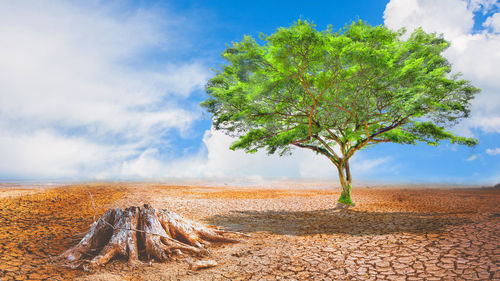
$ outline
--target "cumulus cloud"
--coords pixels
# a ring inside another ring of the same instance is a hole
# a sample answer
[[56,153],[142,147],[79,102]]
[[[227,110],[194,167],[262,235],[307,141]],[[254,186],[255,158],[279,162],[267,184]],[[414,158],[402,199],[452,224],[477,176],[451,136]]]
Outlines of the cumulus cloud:
[[[0,137],[0,146],[7,148],[2,150],[2,157],[3,161],[0,162],[0,170],[4,174],[14,176],[23,176],[28,170],[32,178],[43,178],[49,173],[56,177],[71,177],[78,173],[81,167],[90,164],[101,164],[106,160],[113,160],[101,158],[107,154],[107,148],[91,142],[83,138],[62,137],[49,131],[38,131],[28,134],[18,134],[16,135],[4,134]],[[82,147],[86,150],[81,151]]]
[[177,178],[185,178],[189,179],[196,178],[219,179],[237,178],[248,179],[285,177],[295,178],[309,175],[307,168],[311,170],[316,170],[315,176],[322,175],[334,175],[333,167],[326,160],[321,157],[315,157],[314,153],[306,154],[296,154],[290,157],[269,156],[265,152],[261,151],[254,154],[247,154],[242,150],[233,151],[229,149],[230,144],[234,141],[234,139],[219,132],[212,129],[205,132],[202,147],[198,153],[170,163],[162,163],[159,159],[160,155],[152,151],[144,153],[140,158],[125,164],[126,169],[128,174],[141,175],[145,175],[153,171],[154,176],[158,177]]
[[136,61],[151,50],[168,54],[170,49],[182,47],[182,33],[176,31],[172,26],[181,26],[182,19],[173,15],[166,17],[144,9],[127,9],[103,2],[33,1],[3,1],[0,5],[0,91],[0,154],[2,158],[0,177],[78,177],[121,173],[122,162],[136,158],[140,159],[145,152],[156,150],[160,142],[163,146],[169,140],[161,138],[170,130],[186,131],[200,115],[200,110],[189,110],[175,105],[177,100],[187,98],[193,91],[201,89],[209,74],[208,68],[199,62],[177,63],[167,62],[149,66]]
[[500,148],[495,148],[491,149],[486,149],[486,153],[489,155],[500,155]]
[[489,28],[494,32],[496,33],[500,33],[500,13],[495,13],[495,14],[487,18],[483,24],[484,27]]
[[405,27],[410,31],[420,26],[429,31],[436,31],[436,29],[448,35],[454,37],[469,32],[474,23],[473,19],[470,15],[470,11],[467,8],[467,3],[462,1],[454,0],[442,0],[438,2],[431,0],[393,0],[388,3],[384,12],[385,25],[396,30]]
[[[336,167],[325,157],[304,149],[297,149],[289,156],[267,155],[263,150],[249,155],[241,150],[231,151],[228,146],[236,140],[216,130],[212,129],[205,132],[202,149],[196,154],[168,163],[160,161],[160,155],[155,151],[147,151],[140,157],[124,164],[124,170],[129,175],[140,177],[153,177],[161,179],[208,179],[217,181],[222,180],[240,180],[244,182],[250,181],[254,183],[260,181],[295,179],[307,179],[334,180],[338,179]],[[392,157],[368,158],[358,154],[353,157],[351,168],[356,180],[372,173],[378,168],[389,168]]]
[[[500,14],[494,12],[499,6],[498,1],[482,0],[465,1],[459,0],[445,0],[441,1],[423,0],[392,0],[387,5],[384,15],[385,25],[394,30],[406,27],[410,33],[414,28],[421,27],[427,32],[435,32],[444,34],[445,38],[451,42],[451,46],[444,54],[454,66],[454,71],[462,73],[464,78],[472,81],[474,85],[481,87],[482,91],[473,102],[472,115],[470,119],[464,121],[454,129],[463,134],[472,135],[471,129],[477,129],[490,133],[500,133],[500,81],[497,69],[500,64],[500,36],[498,27]],[[491,14],[482,25],[488,28],[480,31],[474,30],[475,13]]]

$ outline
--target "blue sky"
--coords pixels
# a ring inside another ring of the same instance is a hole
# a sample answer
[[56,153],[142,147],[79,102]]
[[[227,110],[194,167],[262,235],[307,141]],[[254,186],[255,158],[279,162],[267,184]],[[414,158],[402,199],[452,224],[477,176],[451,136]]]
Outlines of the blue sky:
[[363,151],[352,160],[353,177],[360,182],[490,184],[500,182],[500,77],[496,70],[500,62],[500,12],[498,2],[486,0],[447,0],[439,1],[423,0],[367,1],[55,1],[2,1],[0,7],[0,59],[0,180],[90,180],[253,179],[336,179],[336,171],[326,160],[307,151],[298,151],[289,157],[268,156],[264,153],[248,154],[227,149],[232,139],[211,129],[210,117],[198,106],[206,97],[203,86],[217,68],[225,62],[219,57],[226,45],[242,39],[245,34],[258,37],[259,33],[270,34],[280,27],[288,26],[298,19],[312,20],[321,31],[331,24],[336,30],[353,20],[362,19],[373,25],[385,25],[393,29],[422,27],[428,32],[443,33],[453,46],[445,53],[455,70],[484,90],[473,103],[472,117],[451,129],[457,133],[478,138],[481,144],[472,149],[444,143],[438,147],[385,144]]

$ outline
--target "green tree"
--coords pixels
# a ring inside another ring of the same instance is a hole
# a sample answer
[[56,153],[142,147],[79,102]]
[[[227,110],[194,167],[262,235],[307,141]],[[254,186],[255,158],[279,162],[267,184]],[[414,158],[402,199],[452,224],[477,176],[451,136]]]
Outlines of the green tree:
[[316,31],[314,24],[299,20],[289,28],[279,28],[272,36],[261,35],[262,46],[249,36],[227,48],[222,55],[227,62],[205,86],[209,97],[200,104],[213,114],[213,124],[216,129],[240,138],[229,148],[242,149],[251,153],[263,148],[270,154],[277,152],[281,155],[290,153],[292,147],[305,148],[327,157],[337,169],[342,189],[339,203],[351,205],[351,175],[349,161],[355,152],[375,144],[389,142],[404,144],[415,144],[420,141],[434,146],[443,140],[470,146],[477,144],[477,140],[454,135],[445,129],[470,114],[470,101],[480,90],[456,74],[451,74],[451,64],[441,55],[450,44],[440,35],[428,34],[418,28],[405,40],[401,38],[405,30],[392,31],[383,26],[372,26],[361,21],[355,22],[334,33],[330,26],[324,31]]

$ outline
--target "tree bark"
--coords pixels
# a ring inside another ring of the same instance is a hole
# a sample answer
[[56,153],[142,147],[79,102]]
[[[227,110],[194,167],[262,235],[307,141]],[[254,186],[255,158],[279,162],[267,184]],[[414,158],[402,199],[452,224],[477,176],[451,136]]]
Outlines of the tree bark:
[[346,180],[348,184],[349,185],[350,185],[352,181],[351,174],[350,170],[349,161],[347,158],[345,161],[345,166]]
[[107,264],[113,257],[127,257],[130,265],[137,265],[140,259],[163,261],[167,260],[174,255],[181,255],[185,252],[193,254],[209,254],[205,247],[210,241],[221,242],[240,242],[240,240],[223,236],[229,233],[244,235],[244,234],[222,230],[184,219],[175,213],[165,210],[158,210],[146,204],[141,207],[130,207],[123,210],[118,208],[108,210],[98,221],[94,222],[89,231],[78,244],[61,254],[58,258],[68,266],[75,268],[83,266],[85,269],[98,267]]
[[351,175],[348,161],[347,159],[340,163],[342,164],[337,166],[339,175],[339,179],[341,184],[342,191],[341,192],[340,198],[338,199],[338,203],[339,203],[346,206],[350,206],[354,205],[354,204],[351,198]]

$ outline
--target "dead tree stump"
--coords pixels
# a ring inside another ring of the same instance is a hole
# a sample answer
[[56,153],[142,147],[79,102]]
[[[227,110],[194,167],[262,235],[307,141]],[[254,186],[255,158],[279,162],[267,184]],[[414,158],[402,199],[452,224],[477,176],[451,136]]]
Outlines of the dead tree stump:
[[130,207],[123,210],[118,208],[109,210],[93,224],[91,228],[78,244],[61,254],[58,258],[67,265],[76,269],[84,264],[84,268],[93,268],[104,265],[116,256],[127,257],[130,265],[136,265],[140,259],[160,261],[167,261],[171,256],[186,253],[202,255],[209,253],[205,246],[211,242],[240,242],[240,240],[224,236],[224,234],[231,233],[241,235],[245,234],[217,229],[216,227],[203,225],[199,223],[184,219],[177,214],[166,210],[158,210],[146,204],[142,207]]

